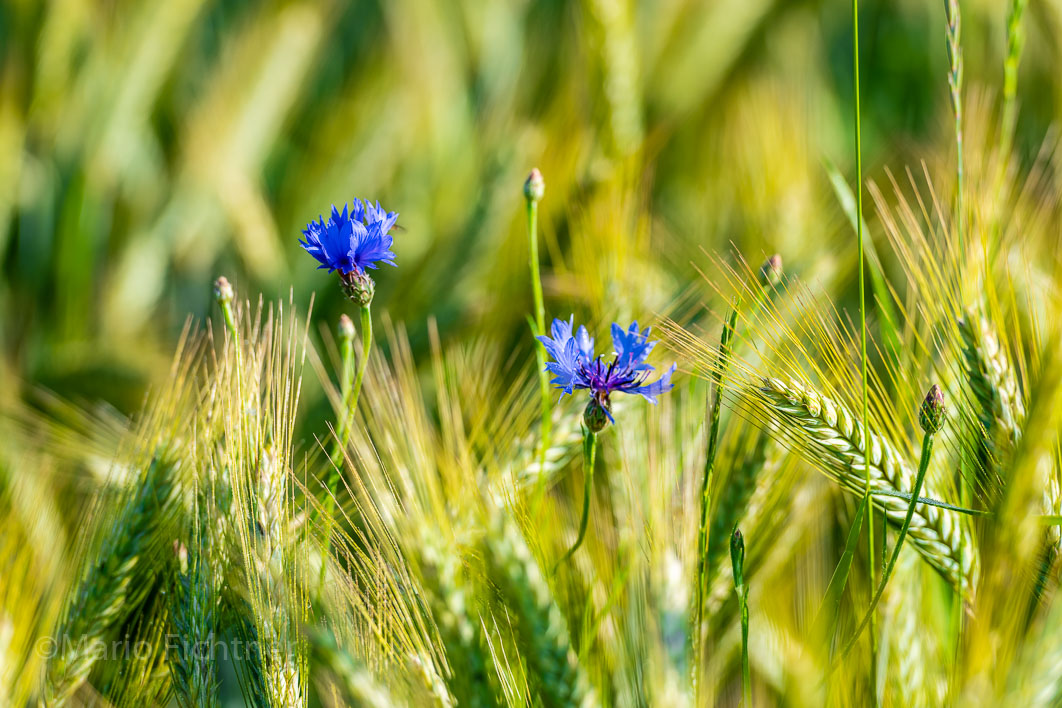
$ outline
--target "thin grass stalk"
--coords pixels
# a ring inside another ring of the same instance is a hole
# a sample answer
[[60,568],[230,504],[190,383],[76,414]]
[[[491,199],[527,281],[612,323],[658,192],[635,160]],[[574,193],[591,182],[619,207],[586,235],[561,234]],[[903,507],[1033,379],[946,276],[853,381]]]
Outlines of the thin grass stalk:
[[[864,237],[863,226],[862,196],[861,114],[860,101],[858,0],[852,0],[853,28],[853,78],[854,100],[854,128],[856,167],[856,221],[859,277],[860,344],[862,415],[861,420],[863,428],[867,428],[869,417],[869,389],[865,289]],[[873,505],[868,502],[865,506],[868,550],[868,584],[873,587],[875,579]],[[876,628],[872,616],[870,630],[871,657],[870,661],[871,685],[876,686]],[[864,496],[869,500],[871,489],[870,467],[866,466]]]
[[557,572],[561,565],[571,558],[583,543],[587,529],[593,488],[593,480],[596,452],[596,444],[597,434],[585,427],[583,446],[583,463],[584,479],[582,512],[577,537],[574,543],[556,564],[553,573]]
[[[958,283],[960,300],[964,300],[966,249],[964,237],[964,170],[962,91],[963,67],[961,51],[961,14],[958,0],[944,0],[946,24],[946,38],[949,60],[948,82],[950,99],[954,120],[956,151],[956,194],[955,201],[958,254]],[[960,451],[959,479],[960,497],[962,506],[969,506],[973,497],[968,472],[968,463],[966,455]],[[957,600],[954,604],[952,623],[956,630],[955,641],[956,658],[960,649],[963,617],[961,611],[962,602]],[[986,288],[991,288],[990,267],[987,238],[982,237]]]
[[694,620],[691,634],[693,647],[693,657],[692,675],[695,686],[695,693],[699,696],[702,647],[703,609],[704,599],[707,592],[708,570],[706,562],[709,548],[709,519],[711,504],[712,481],[718,448],[718,431],[722,404],[723,382],[731,357],[731,342],[735,332],[739,306],[735,302],[721,332],[717,367],[713,368],[712,377],[715,389],[709,412],[709,424],[704,472],[702,478],[700,516],[696,551],[697,569],[694,614]]

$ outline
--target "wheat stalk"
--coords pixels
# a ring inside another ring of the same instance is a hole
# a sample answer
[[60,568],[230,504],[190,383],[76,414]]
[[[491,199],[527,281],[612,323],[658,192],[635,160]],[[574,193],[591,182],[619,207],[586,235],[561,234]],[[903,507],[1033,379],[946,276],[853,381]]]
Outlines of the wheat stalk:
[[168,660],[175,697],[179,705],[189,708],[203,706],[208,708],[218,705],[216,667],[213,654],[216,628],[218,591],[215,578],[205,552],[208,547],[204,538],[205,524],[201,524],[196,533],[191,554],[188,548],[180,545],[175,549],[179,554],[182,568],[170,593],[170,619],[173,637],[167,638]]
[[506,608],[511,614],[517,627],[531,679],[539,693],[543,704],[551,706],[587,706],[597,704],[589,682],[571,646],[567,625],[542,572],[519,530],[505,512],[498,511],[492,520],[490,529],[485,539],[485,557],[490,576],[497,585]]
[[459,706],[485,707],[498,704],[500,697],[493,691],[495,683],[489,672],[489,663],[484,651],[484,641],[481,622],[469,615],[469,604],[472,598],[469,586],[460,582],[462,559],[456,552],[439,541],[437,535],[423,529],[420,558],[420,572],[430,604],[430,608],[444,648],[449,668],[447,679],[449,690]]
[[333,632],[325,628],[320,628],[306,633],[311,655],[315,664],[327,669],[331,673],[334,687],[340,694],[344,702],[340,703],[337,696],[336,705],[342,705],[354,708],[387,708],[398,705],[385,687],[381,686],[363,664],[339,646]]
[[993,453],[998,452],[992,443],[1000,437],[1010,450],[1019,442],[1026,412],[1016,376],[1006,353],[988,320],[971,311],[957,321],[958,328],[962,341],[970,387],[980,407],[980,419]]
[[176,463],[165,457],[156,457],[152,462],[135,496],[110,532],[96,562],[82,583],[64,621],[56,634],[59,639],[56,654],[49,660],[46,671],[43,696],[45,704],[49,706],[65,705],[87,678],[99,655],[99,647],[109,629],[118,625],[136,609],[148,587],[147,583],[139,582],[145,561],[150,562],[159,540],[157,530],[173,510]]
[[[1026,418],[1026,409],[1015,371],[990,321],[970,310],[957,323],[962,341],[969,385],[979,406],[979,420],[983,429],[981,443],[985,449],[987,460],[996,474],[1000,474],[999,465],[1013,454],[1021,440]],[[1043,476],[1046,481],[1043,492],[1041,514],[1057,514],[1062,507],[1062,492],[1054,475],[1047,471]],[[1056,548],[1062,536],[1062,530],[1057,526],[1049,526],[1046,532],[1051,550]]]
[[[787,383],[775,378],[765,378],[761,385],[752,387],[755,397],[764,403],[779,423],[798,440],[804,441],[818,448],[813,460],[848,492],[861,495],[865,482],[865,471],[868,461],[871,480],[871,492],[910,492],[914,485],[915,475],[902,456],[881,436],[871,432],[869,436],[869,461],[863,427],[846,407],[793,381]],[[916,507],[909,532],[910,541],[922,556],[958,589],[971,595],[978,568],[977,556],[971,538],[958,519],[934,506],[921,504]],[[898,527],[906,516],[908,501],[902,498],[874,496],[873,503],[885,513],[890,523]],[[927,484],[924,496],[940,498]]]

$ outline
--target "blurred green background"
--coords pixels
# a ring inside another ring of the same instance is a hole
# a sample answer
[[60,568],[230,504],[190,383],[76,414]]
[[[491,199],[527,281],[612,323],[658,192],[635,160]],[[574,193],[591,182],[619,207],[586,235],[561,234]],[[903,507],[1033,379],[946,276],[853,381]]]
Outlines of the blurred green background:
[[[290,289],[303,307],[316,290],[314,333],[349,309],[335,282],[296,245],[302,224],[357,195],[401,213],[395,247],[400,268],[379,270],[375,311],[407,324],[415,351],[428,347],[427,318],[435,316],[446,339],[489,337],[531,360],[524,316],[531,308],[521,185],[529,167],[540,166],[548,184],[541,215],[548,316],[579,310],[591,317],[651,317],[687,290],[710,253],[736,247],[755,265],[767,252],[782,251],[788,268],[829,276],[853,254],[851,233],[825,175],[828,160],[852,180],[851,5],[847,2],[740,0],[637,2],[590,0],[581,3],[412,0],[321,2],[3,0],[0,19],[0,384],[11,391],[41,384],[73,399],[108,402],[125,412],[136,410],[148,381],[166,366],[185,319],[210,315],[212,278],[228,274],[244,297],[286,298]],[[888,0],[860,3],[865,170],[869,177],[950,153],[951,135],[942,2]],[[1017,145],[1028,161],[1060,110],[1057,76],[1062,1],[1045,0],[1027,9]],[[973,0],[962,3],[968,114],[992,116],[1002,79],[1006,2]]]

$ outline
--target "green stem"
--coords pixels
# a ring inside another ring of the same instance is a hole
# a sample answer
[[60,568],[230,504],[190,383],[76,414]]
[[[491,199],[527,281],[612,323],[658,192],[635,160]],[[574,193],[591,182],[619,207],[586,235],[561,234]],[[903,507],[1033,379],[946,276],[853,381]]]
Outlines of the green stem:
[[348,420],[356,410],[365,374],[368,367],[373,336],[372,327],[371,311],[369,305],[365,305],[361,307],[362,345],[362,356],[353,386],[348,407]]
[[933,448],[933,433],[926,433],[923,438],[919,467],[911,499],[893,551],[878,588],[866,613],[854,634],[845,647],[842,653],[842,658],[847,655],[865,627],[870,622],[889,579],[893,571],[903,544],[911,524],[914,512],[924,480]]
[[340,388],[341,400],[344,405],[338,425],[337,437],[341,441],[346,441],[348,437],[348,416],[346,412],[352,385],[354,368],[353,357],[353,340],[343,336],[340,340],[340,355],[341,359],[340,374]]
[[[538,205],[537,200],[527,199],[526,204],[527,225],[529,237],[529,263],[534,305],[534,323],[536,336],[545,334],[545,313],[540,271],[537,225]],[[546,369],[545,351],[541,346],[535,346],[541,401],[541,429],[540,473],[544,479],[545,460],[551,432],[551,407],[549,379]]]
[[360,307],[361,312],[362,346],[361,358],[353,385],[349,385],[350,371],[352,360],[351,352],[352,344],[349,340],[345,341],[341,351],[343,362],[341,389],[346,388],[340,426],[330,459],[330,463],[325,504],[325,514],[324,543],[319,574],[319,593],[323,588],[325,580],[333,527],[336,498],[340,476],[339,471],[343,453],[348,443],[353,415],[356,410],[364,377],[369,361],[372,342],[372,325],[370,304]]
[[588,429],[584,429],[584,440],[583,445],[584,457],[583,461],[584,469],[584,483],[582,512],[578,534],[575,542],[557,563],[554,568],[554,574],[563,563],[570,559],[583,543],[588,525],[591,498],[593,489],[593,479],[596,449],[596,434]]
[[718,448],[718,437],[724,378],[730,362],[732,340],[735,332],[739,304],[735,303],[731,310],[722,330],[716,371],[711,374],[715,389],[709,413],[709,425],[704,472],[702,477],[700,519],[698,530],[697,561],[697,576],[694,611],[694,620],[692,629],[693,659],[692,674],[695,685],[699,687],[699,677],[701,658],[701,639],[704,597],[707,593],[708,575],[707,559],[709,542],[709,521],[711,502],[712,480],[714,476],[714,466]]
[[[226,328],[232,338],[235,362],[237,396],[242,411],[244,405],[242,385],[242,351],[240,338],[231,299],[218,301],[222,313]],[[246,429],[241,423],[239,437],[241,444],[245,449],[250,446],[246,443]]]
[[[864,236],[863,229],[862,202],[861,110],[860,105],[858,0],[852,0],[853,22],[854,127],[856,166],[856,220],[859,280],[860,336],[860,347],[862,390],[862,425],[865,432],[868,428],[868,390],[869,386],[868,373],[867,334],[865,292]],[[871,490],[871,476],[870,465],[866,465],[864,496],[868,501],[865,507],[868,548],[868,575],[871,586],[875,579],[873,506],[869,501]],[[871,686],[876,686],[875,627],[873,618],[871,614],[870,638],[871,644]]]
[[221,309],[227,330],[233,339],[237,354],[239,357],[239,336],[235,321],[234,315],[231,302],[223,301],[219,303]]

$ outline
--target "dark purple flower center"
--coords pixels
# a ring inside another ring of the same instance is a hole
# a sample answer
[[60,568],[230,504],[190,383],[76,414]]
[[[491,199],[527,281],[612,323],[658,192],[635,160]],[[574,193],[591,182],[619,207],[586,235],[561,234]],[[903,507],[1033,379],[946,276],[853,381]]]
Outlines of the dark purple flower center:
[[579,362],[579,372],[585,379],[595,398],[606,399],[611,391],[622,390],[626,391],[643,384],[650,373],[648,370],[637,370],[632,368],[630,359],[625,363],[621,365],[617,356],[607,365],[600,355],[591,362]]

